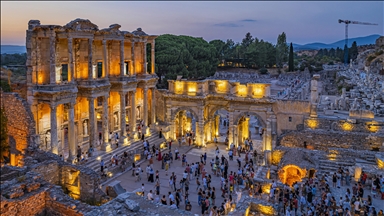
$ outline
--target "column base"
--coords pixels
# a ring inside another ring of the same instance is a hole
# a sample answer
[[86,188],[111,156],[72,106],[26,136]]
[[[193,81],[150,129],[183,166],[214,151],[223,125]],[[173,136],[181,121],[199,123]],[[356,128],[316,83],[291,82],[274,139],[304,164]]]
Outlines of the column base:
[[105,151],[106,151],[106,150],[111,148],[109,143],[103,143],[101,146],[100,150]]
[[76,158],[74,157],[69,156],[67,159],[68,164],[69,163],[74,164]]

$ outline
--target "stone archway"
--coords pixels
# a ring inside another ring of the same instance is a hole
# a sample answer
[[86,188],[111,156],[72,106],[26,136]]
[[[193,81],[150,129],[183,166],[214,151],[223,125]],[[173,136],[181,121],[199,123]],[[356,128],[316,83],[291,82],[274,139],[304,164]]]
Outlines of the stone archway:
[[[270,130],[267,131],[267,126],[266,122],[259,113],[255,112],[244,111],[239,113],[235,116],[233,124],[235,125],[233,130],[234,136],[233,140],[235,145],[236,146],[244,144],[245,140],[248,139],[253,141],[253,145],[256,149],[269,150],[265,146],[265,142],[267,133],[270,133]],[[253,121],[257,121],[253,117],[257,118],[258,126],[253,128],[251,125]],[[261,133],[258,131],[262,131],[262,136],[258,135]],[[254,135],[252,137],[252,131],[254,131]]]
[[296,165],[290,164],[288,165],[286,165],[278,171],[278,175],[280,179],[280,180],[283,184],[287,184],[291,186],[296,182],[301,182],[303,177],[304,179],[307,175],[307,170],[305,169],[303,169]]
[[[206,135],[204,139],[209,142],[213,142],[216,136],[218,143],[226,143],[224,142],[228,139],[229,133],[229,117],[232,113],[227,105],[213,105],[207,114],[207,118],[205,123],[204,126],[204,132]],[[224,121],[226,122],[224,125]]]
[[[171,112],[171,123],[172,121],[171,130],[171,136],[173,139],[177,139],[185,135],[187,131],[193,131],[196,135],[196,124],[198,121],[198,115],[197,117],[195,110],[194,112],[191,108],[185,107],[180,107]],[[192,116],[191,118],[188,114],[189,112]]]

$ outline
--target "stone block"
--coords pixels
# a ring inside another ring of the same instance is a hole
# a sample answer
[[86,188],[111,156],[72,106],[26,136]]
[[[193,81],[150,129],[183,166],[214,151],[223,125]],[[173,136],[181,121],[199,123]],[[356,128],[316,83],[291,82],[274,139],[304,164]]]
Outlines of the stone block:
[[125,193],[127,191],[120,185],[120,181],[115,181],[111,182],[106,188],[106,191],[107,195],[111,196],[112,197],[116,197],[121,194]]
[[141,209],[140,208],[139,204],[135,201],[127,199],[126,201],[125,199],[125,204],[124,202],[126,208],[133,212],[137,212]]
[[124,201],[130,197],[130,193],[121,193],[123,194],[119,194],[116,198],[116,202],[117,201],[121,203],[126,202]]
[[334,115],[334,110],[325,110],[324,114],[327,115],[331,116]]

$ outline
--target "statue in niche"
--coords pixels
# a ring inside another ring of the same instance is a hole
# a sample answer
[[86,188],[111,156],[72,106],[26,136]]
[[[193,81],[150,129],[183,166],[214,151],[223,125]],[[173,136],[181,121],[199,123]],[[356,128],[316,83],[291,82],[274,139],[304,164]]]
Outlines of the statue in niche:
[[45,144],[46,150],[51,149],[49,147],[51,143],[51,134],[49,129],[46,133],[45,137],[44,141],[45,139]]
[[88,122],[89,121],[85,120],[83,122],[83,135],[88,135]]
[[118,125],[118,116],[116,112],[114,115],[114,126],[117,127]]

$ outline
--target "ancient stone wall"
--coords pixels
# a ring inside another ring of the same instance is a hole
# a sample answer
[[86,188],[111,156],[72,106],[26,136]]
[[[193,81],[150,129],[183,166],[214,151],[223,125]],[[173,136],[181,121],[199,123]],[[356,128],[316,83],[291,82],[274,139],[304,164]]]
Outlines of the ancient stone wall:
[[319,150],[327,150],[331,148],[340,148],[360,150],[377,150],[384,151],[382,147],[382,143],[384,142],[384,135],[378,135],[369,137],[367,133],[349,132],[332,131],[320,130],[304,130],[302,131],[292,131],[288,132],[280,137],[278,141],[279,145],[290,147],[299,147],[304,148],[304,141],[308,147],[312,147]]
[[349,132],[373,133],[374,133],[380,130],[383,126],[379,126],[383,123],[381,123],[371,120],[364,119],[348,120],[337,120],[329,118],[309,118],[304,120],[304,128],[307,129],[317,129],[334,131]]
[[35,138],[35,124],[33,116],[29,106],[26,100],[22,98],[16,93],[7,93],[1,92],[1,104],[5,109],[5,114],[8,120],[7,124],[9,143],[11,147],[11,165],[23,165],[21,160],[26,148],[30,145],[34,145],[30,142],[34,142]]
[[277,100],[273,105],[273,110],[276,115],[277,119],[277,134],[278,136],[282,134],[284,130],[294,130],[298,129],[298,127],[304,123],[305,116],[309,116],[310,109],[310,105],[309,101],[287,100]]
[[6,199],[5,197],[1,196],[1,202],[0,215],[14,216],[23,215],[36,215],[44,211],[45,205],[45,190],[41,189],[42,190],[35,191],[32,193],[28,194],[28,197],[26,197],[20,200],[18,199]]
[[32,171],[40,174],[45,181],[52,184],[61,186],[72,198],[81,200],[85,202],[92,200],[103,203],[109,200],[105,193],[99,188],[100,184],[100,176],[95,172],[87,167],[83,167],[70,164],[61,160],[59,156],[49,152],[45,152],[41,150],[35,150],[27,153],[33,155],[33,160],[30,156],[26,158],[26,164],[29,165]]
[[165,90],[157,90],[155,91],[156,105],[155,103],[156,109],[155,107],[156,113],[156,120],[159,121],[165,122],[166,118],[166,106],[165,101],[163,95],[163,91]]

